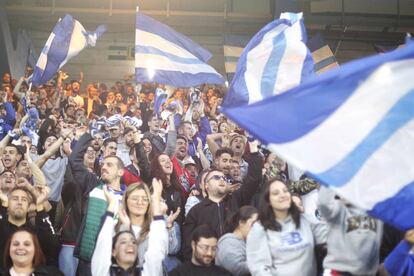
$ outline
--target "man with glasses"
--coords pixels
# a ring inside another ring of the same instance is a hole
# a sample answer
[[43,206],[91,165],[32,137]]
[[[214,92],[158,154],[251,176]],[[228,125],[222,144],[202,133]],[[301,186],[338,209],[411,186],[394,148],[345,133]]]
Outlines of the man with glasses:
[[194,230],[191,241],[192,253],[191,261],[186,262],[182,264],[172,271],[169,275],[174,276],[186,276],[195,275],[199,276],[208,275],[227,276],[232,274],[221,267],[215,265],[214,261],[217,248],[217,235],[208,225],[204,224],[199,226]]
[[208,196],[202,201],[191,209],[186,217],[183,227],[183,255],[186,260],[191,259],[191,234],[197,226],[204,224],[208,224],[215,232],[218,238],[225,234],[224,224],[228,215],[234,211],[245,205],[249,205],[253,195],[262,181],[262,171],[263,163],[258,151],[257,141],[250,143],[251,157],[249,161],[249,167],[247,177],[243,180],[243,184],[240,189],[232,192],[231,186],[222,170],[215,169],[211,170],[205,177],[205,183]]

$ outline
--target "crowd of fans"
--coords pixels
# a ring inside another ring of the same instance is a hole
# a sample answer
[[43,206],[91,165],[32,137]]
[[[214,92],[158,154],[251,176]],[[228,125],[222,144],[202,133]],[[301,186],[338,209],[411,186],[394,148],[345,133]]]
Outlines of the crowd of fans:
[[414,230],[403,233],[372,217],[289,165],[220,113],[219,107],[225,94],[225,87],[205,85],[194,89],[175,89],[159,110],[154,104],[156,89],[168,90],[165,86],[153,84],[133,85],[127,82],[117,82],[110,88],[103,83],[83,83],[83,73],[78,80],[69,81],[65,73],[59,72],[55,80],[39,87],[30,87],[25,76],[15,81],[7,72],[2,76],[0,116],[0,244],[1,254],[0,275],[151,275],[374,275],[414,275]]

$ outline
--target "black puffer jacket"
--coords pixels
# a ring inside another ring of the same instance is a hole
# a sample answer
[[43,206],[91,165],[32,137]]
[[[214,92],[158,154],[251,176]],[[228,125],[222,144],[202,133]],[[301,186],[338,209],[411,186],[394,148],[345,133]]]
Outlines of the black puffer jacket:
[[211,228],[215,231],[218,237],[220,237],[225,234],[224,224],[228,215],[245,205],[249,205],[253,195],[260,184],[262,180],[262,171],[263,163],[261,157],[258,153],[253,153],[249,162],[248,173],[242,184],[241,188],[230,195],[228,195],[219,203],[214,202],[207,198],[206,198],[191,209],[185,219],[183,227],[183,255],[186,260],[191,259],[191,239],[193,230],[198,226],[204,224],[209,224]]
[[83,163],[84,155],[89,145],[93,138],[88,133],[82,135],[76,144],[69,158],[69,163],[67,166],[64,179],[64,184],[62,190],[62,199],[64,206],[64,218],[60,229],[61,231],[61,242],[65,244],[74,244],[76,241],[82,221],[84,209],[87,201],[89,192],[99,184],[99,181],[97,176],[87,170]]

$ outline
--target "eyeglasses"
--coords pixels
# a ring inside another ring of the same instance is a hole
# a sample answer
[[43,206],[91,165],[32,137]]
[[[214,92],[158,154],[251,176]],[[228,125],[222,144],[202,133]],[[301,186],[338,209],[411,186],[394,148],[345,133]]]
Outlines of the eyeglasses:
[[211,250],[212,252],[216,252],[217,250],[217,246],[211,246],[199,244],[197,244],[197,247],[204,252],[207,252]]
[[225,182],[229,182],[228,181],[224,175],[223,176],[221,175],[213,175],[213,176],[209,178],[206,182],[208,182],[213,179],[214,180],[218,181],[219,180],[224,180]]
[[143,197],[145,196],[139,197],[140,196],[136,197],[135,196],[133,197],[128,198],[132,201],[137,201],[137,202],[141,201],[142,202],[147,203],[149,202],[149,198],[147,197]]

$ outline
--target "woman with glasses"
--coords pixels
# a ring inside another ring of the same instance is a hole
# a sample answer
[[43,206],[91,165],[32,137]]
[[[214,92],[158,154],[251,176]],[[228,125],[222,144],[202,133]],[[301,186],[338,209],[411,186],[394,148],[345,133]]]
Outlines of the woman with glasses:
[[247,238],[246,247],[248,268],[253,276],[298,275],[302,275],[307,276],[316,275],[317,270],[314,249],[315,244],[322,244],[326,242],[327,232],[326,224],[312,224],[302,215],[292,200],[286,180],[283,177],[279,176],[270,180],[259,204],[259,213],[258,220],[253,226]]
[[[151,194],[146,184],[130,184],[125,192],[122,206],[126,206],[120,210],[119,230],[128,230],[133,232],[138,244],[138,255],[143,257],[148,248],[148,235],[153,218],[152,209]],[[181,247],[181,237],[178,225],[175,220],[178,215],[178,212],[174,213],[171,213],[166,219],[169,238],[168,251],[169,256],[165,260],[166,269],[170,270],[180,263],[178,259],[171,255],[178,253]],[[139,267],[143,267],[144,258],[139,258]],[[162,199],[161,199],[164,203],[166,202]]]
[[162,263],[168,251],[168,234],[164,217],[166,209],[161,197],[162,189],[162,183],[155,179],[152,181],[153,193],[151,197],[148,188],[143,184],[139,185],[133,184],[129,186],[124,199],[125,209],[120,211],[121,230],[115,234],[113,224],[116,198],[114,197],[105,189],[105,194],[108,204],[107,211],[104,218],[104,223],[100,231],[92,259],[91,267],[93,276],[116,275],[140,275],[144,276],[149,275],[154,276],[163,275],[163,267]]

